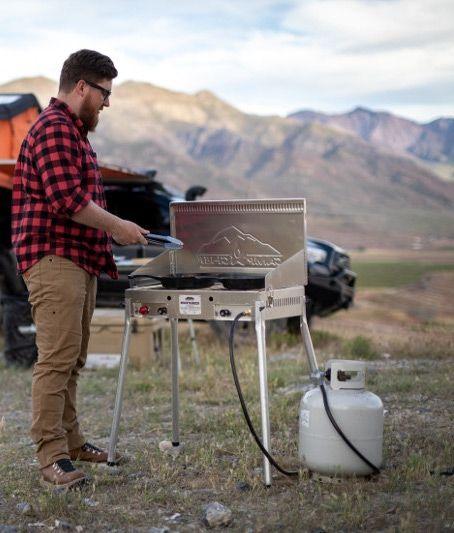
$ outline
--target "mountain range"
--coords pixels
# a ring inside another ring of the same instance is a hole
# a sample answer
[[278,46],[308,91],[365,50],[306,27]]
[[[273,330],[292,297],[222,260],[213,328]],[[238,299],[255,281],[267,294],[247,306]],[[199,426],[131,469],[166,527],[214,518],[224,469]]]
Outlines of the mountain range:
[[[111,107],[102,111],[98,128],[91,138],[100,160],[137,169],[157,168],[161,182],[181,190],[196,183],[209,187],[206,198],[307,197],[308,204],[308,225],[310,234],[332,240],[343,246],[411,246],[414,238],[432,246],[450,246],[454,241],[454,119],[444,118],[423,125],[388,113],[359,108],[345,114],[333,115],[303,110],[286,117],[253,115],[242,112],[207,90],[189,94],[168,90],[148,83],[129,81],[115,87],[111,100]],[[0,92],[34,92],[43,106],[56,91],[56,83],[46,77],[18,79],[0,86]]]
[[290,114],[288,118],[294,118],[305,124],[312,123],[323,124],[354,135],[374,145],[391,151],[397,154],[414,156],[432,167],[436,171],[440,169],[440,165],[446,165],[448,172],[446,177],[454,180],[454,118],[440,118],[425,124],[421,124],[386,112],[377,112],[363,107],[358,107],[347,113],[331,115],[307,110],[303,110]]

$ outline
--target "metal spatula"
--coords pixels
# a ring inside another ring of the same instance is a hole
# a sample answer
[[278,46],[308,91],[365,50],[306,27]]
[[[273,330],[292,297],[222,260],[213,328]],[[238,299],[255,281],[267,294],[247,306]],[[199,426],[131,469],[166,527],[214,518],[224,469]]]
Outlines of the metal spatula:
[[181,249],[183,246],[183,242],[180,240],[170,236],[149,233],[144,235],[150,245],[151,244],[161,246],[167,249]]

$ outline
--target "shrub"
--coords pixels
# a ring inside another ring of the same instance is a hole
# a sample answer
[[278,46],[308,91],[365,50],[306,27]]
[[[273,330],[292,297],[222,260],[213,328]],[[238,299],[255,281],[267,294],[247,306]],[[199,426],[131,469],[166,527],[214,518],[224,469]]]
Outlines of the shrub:
[[343,356],[350,357],[356,359],[365,359],[369,360],[377,358],[379,354],[373,343],[369,338],[359,335],[350,340],[345,341],[343,348]]

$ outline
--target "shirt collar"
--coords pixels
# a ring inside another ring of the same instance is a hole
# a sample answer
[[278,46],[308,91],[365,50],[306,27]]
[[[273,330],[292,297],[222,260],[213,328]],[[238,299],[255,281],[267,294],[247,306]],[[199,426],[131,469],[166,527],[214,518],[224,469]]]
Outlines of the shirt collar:
[[49,104],[49,105],[62,111],[68,116],[70,117],[74,124],[81,133],[83,137],[87,137],[88,131],[87,129],[81,120],[72,110],[66,103],[56,98],[51,98]]

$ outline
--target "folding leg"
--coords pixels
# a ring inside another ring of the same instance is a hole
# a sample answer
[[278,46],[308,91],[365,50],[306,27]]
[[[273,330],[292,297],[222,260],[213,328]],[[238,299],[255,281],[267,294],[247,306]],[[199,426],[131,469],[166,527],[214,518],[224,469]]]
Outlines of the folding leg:
[[172,386],[172,443],[175,447],[179,445],[179,356],[178,333],[178,319],[170,318],[171,334],[171,364]]
[[313,378],[319,379],[320,375],[320,370],[319,370],[309,328],[306,317],[305,304],[304,302],[300,321],[300,328],[303,341],[310,368],[311,376]]
[[125,325],[123,339],[119,373],[112,425],[111,430],[108,453],[108,464],[112,467],[115,463],[115,454],[118,437],[119,423],[121,415],[123,396],[124,383],[128,360],[128,355],[132,324],[132,319],[130,315],[130,302],[126,299],[125,320]]
[[[260,309],[264,304],[257,301],[255,309],[255,326],[258,350],[259,376],[260,396],[261,414],[262,436],[262,442],[265,449],[270,453],[270,429],[269,414],[268,393],[267,370],[266,352],[265,321],[262,317]],[[265,485],[271,486],[271,472],[269,460],[264,456],[263,459],[263,473]]]

